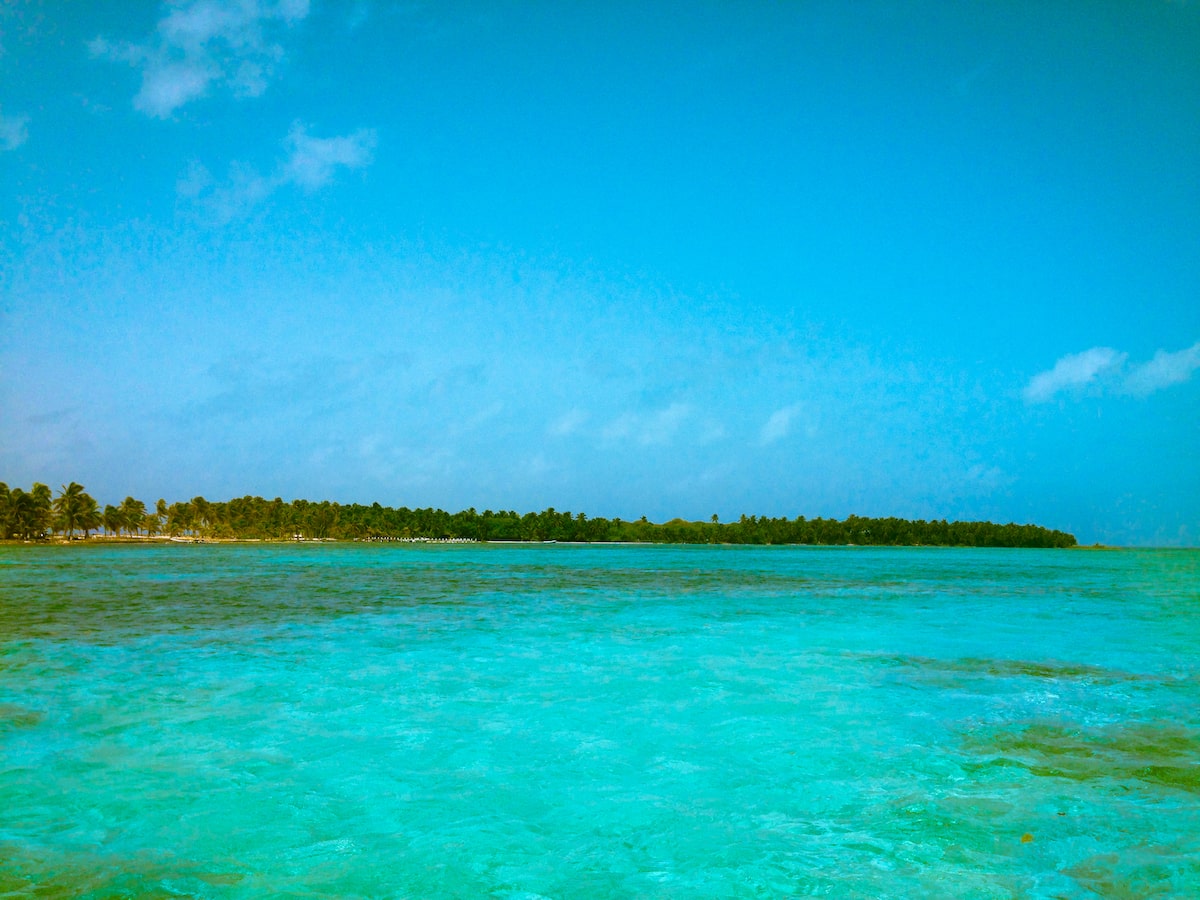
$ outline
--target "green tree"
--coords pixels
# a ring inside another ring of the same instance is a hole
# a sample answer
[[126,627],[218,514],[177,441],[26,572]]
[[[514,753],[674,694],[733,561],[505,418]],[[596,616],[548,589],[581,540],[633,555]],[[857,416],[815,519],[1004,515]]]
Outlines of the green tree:
[[52,501],[50,488],[44,483],[34,482],[31,491],[33,506],[33,518],[32,525],[38,537],[42,537],[50,529],[52,522]]
[[85,539],[90,537],[90,531],[101,527],[103,519],[97,501],[85,492],[81,495],[79,513],[77,521],[79,528],[83,529]]
[[161,532],[162,523],[156,514],[150,513],[145,513],[142,519],[142,526],[145,530],[148,537],[153,537]]
[[193,525],[202,535],[207,534],[213,522],[213,513],[211,505],[206,499],[201,496],[196,496],[190,502],[193,514]]
[[8,495],[6,504],[7,510],[4,518],[3,537],[14,536],[26,540],[42,536],[44,529],[39,528],[39,518],[35,496],[19,488],[14,488]]
[[144,503],[128,495],[122,502],[119,507],[122,519],[122,524],[127,528],[129,532],[135,534],[139,532],[146,516],[146,508]]
[[86,495],[82,485],[73,481],[66,485],[62,485],[60,494],[53,502],[53,510],[57,517],[57,526],[64,533],[68,540],[72,539],[74,532],[81,526],[79,521],[83,506],[82,498]]
[[33,498],[22,489],[18,487],[13,489],[9,497],[8,533],[23,539],[29,539],[32,528],[33,510]]
[[174,536],[190,531],[193,526],[193,511],[191,505],[185,502],[177,502],[170,505],[167,510],[166,528],[168,533]]

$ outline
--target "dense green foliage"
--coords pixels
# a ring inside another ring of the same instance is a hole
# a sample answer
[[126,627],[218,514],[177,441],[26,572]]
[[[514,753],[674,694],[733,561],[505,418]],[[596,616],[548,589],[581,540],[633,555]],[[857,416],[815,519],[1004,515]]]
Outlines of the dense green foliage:
[[51,491],[45,484],[35,483],[28,493],[20,488],[15,488],[10,491],[7,485],[0,481],[0,537],[5,538],[14,537],[24,539],[39,537],[50,527],[52,510]]
[[101,514],[96,503],[76,482],[66,485],[52,502],[48,487],[36,483],[29,493],[0,483],[0,538],[36,539],[50,530],[69,536],[103,527],[108,534],[154,534],[233,539],[464,539],[486,541],[548,541],[676,543],[918,545],[1025,547],[1071,547],[1077,543],[1072,535],[1031,525],[851,517],[844,520],[743,516],[736,522],[670,520],[665,523],[598,518],[550,509],[537,513],[467,509],[453,514],[441,510],[323,502],[270,500],[249,496],[224,502],[211,502],[201,497],[170,504],[160,498],[151,513],[142,502],[128,496],[119,506],[108,505]]

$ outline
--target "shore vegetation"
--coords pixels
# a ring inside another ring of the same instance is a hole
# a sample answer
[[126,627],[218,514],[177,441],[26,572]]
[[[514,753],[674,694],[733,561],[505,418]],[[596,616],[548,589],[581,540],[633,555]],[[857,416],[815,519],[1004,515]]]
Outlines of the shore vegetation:
[[0,539],[25,541],[87,539],[95,533],[113,539],[179,538],[201,540],[425,540],[685,543],[1020,547],[1065,548],[1077,545],[1074,535],[1029,524],[863,517],[852,515],[843,520],[825,518],[745,516],[730,522],[673,519],[664,523],[596,517],[549,508],[539,513],[466,509],[453,514],[439,509],[337,503],[248,496],[227,501],[210,501],[200,496],[170,503],[159,498],[152,509],[132,496],[103,508],[75,481],[62,485],[56,497],[46,484],[34,483],[29,491],[0,482]]

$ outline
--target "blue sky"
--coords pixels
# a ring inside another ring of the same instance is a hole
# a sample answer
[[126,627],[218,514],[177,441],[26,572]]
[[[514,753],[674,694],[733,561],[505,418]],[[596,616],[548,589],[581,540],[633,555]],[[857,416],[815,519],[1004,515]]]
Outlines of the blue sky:
[[886,515],[1029,521],[1072,531],[1083,542],[1198,545],[1200,532],[1200,4],[1186,2],[1042,3],[420,3],[233,0],[80,3],[15,1],[0,6],[0,478],[12,485],[79,480],[102,502],[255,495],[448,508],[561,509],[628,518]]

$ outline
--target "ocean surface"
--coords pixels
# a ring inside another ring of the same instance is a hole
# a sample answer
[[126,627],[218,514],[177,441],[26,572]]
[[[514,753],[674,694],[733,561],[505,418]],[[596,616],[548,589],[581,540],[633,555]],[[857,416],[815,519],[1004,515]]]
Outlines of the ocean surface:
[[885,548],[300,544],[0,547],[0,897],[851,897],[1060,898],[1200,897],[1200,552]]

